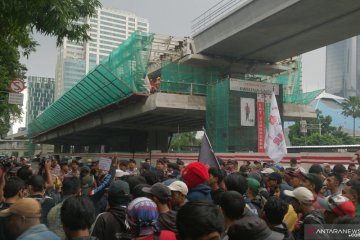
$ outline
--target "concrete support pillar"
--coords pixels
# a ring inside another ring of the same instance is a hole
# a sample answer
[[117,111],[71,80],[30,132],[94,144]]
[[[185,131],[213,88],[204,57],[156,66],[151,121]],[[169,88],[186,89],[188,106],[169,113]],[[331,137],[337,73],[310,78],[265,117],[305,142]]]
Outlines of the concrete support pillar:
[[100,153],[101,149],[101,145],[90,145],[89,148],[89,153]]
[[77,153],[84,153],[84,146],[80,145],[75,145],[74,148],[74,152]]
[[54,144],[54,153],[56,154],[61,153],[61,144]]
[[168,150],[169,136],[169,132],[165,131],[150,131],[148,137],[148,150],[160,150],[163,152],[167,152]]
[[63,144],[62,147],[62,153],[70,153],[70,145],[66,144]]

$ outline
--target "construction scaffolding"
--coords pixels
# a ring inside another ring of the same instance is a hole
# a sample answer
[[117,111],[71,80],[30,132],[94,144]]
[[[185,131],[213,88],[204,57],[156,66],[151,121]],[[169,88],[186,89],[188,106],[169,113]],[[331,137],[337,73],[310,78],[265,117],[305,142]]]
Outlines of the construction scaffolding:
[[84,116],[90,113],[106,107],[110,105],[121,101],[137,93],[147,94],[149,90],[147,87],[148,83],[146,76],[151,47],[153,38],[153,34],[140,32],[134,32],[130,37],[97,66],[93,69],[85,76],[72,88],[51,105],[39,116],[28,125],[28,134],[30,138]]

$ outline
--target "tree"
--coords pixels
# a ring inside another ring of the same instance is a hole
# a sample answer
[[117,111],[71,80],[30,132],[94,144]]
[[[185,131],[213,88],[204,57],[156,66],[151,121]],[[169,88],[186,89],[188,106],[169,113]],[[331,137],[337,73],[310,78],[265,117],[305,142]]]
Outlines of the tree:
[[289,127],[290,131],[289,132],[289,138],[292,144],[292,145],[299,146],[324,145],[340,145],[344,144],[347,145],[360,143],[356,139],[348,135],[347,133],[343,132],[341,127],[337,128],[331,125],[332,120],[331,116],[323,116],[320,111],[317,110],[318,119],[308,121],[308,125],[313,125],[320,124],[321,130],[321,135],[320,133],[320,129],[313,128],[308,130],[306,134],[300,133],[300,122],[297,122],[293,125]]
[[200,146],[201,142],[201,139],[197,139],[196,136],[197,132],[196,131],[194,132],[190,132],[178,133],[174,134],[170,145],[170,149],[172,149],[176,151],[180,151],[182,147],[199,146]]
[[351,116],[353,119],[353,137],[355,137],[355,126],[356,118],[360,118],[360,97],[352,96],[348,98],[350,99],[345,99],[345,101],[341,104],[343,109],[342,110],[342,114],[345,116]]
[[21,117],[21,109],[15,105],[10,105],[5,102],[7,96],[3,93],[8,91],[8,87],[11,80],[16,79],[25,79],[26,68],[20,62],[20,54],[27,56],[36,49],[37,43],[33,37],[33,33],[36,32],[46,35],[57,37],[57,46],[61,45],[64,38],[65,37],[72,41],[79,42],[89,40],[88,29],[91,27],[87,24],[79,24],[78,21],[88,16],[93,16],[96,12],[96,8],[102,6],[98,0],[64,0],[60,1],[54,0],[39,0],[35,1],[27,0],[11,0],[9,1],[0,1],[0,94],[1,98],[0,109],[0,134],[3,135],[10,129],[12,123]]

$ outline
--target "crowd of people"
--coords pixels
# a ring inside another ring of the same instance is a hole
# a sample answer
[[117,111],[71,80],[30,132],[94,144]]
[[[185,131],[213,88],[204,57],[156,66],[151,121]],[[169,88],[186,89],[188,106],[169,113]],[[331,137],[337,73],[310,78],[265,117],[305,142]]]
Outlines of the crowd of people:
[[152,165],[150,158],[140,162],[133,160],[119,160],[114,157],[109,171],[100,170],[99,161],[81,159],[75,160],[43,159],[37,169],[33,169],[26,161],[13,159],[9,166],[0,173],[0,240],[15,239],[25,240],[34,239],[65,239],[72,240],[95,239],[150,240],[155,239],[170,240],[175,239],[188,240],[225,240],[246,239],[259,240],[304,239],[305,224],[359,224],[360,210],[360,163],[360,150],[355,154],[357,162],[346,167],[342,165],[314,164],[307,171],[298,164],[296,159],[292,159],[289,166],[259,161],[247,162],[240,166],[237,160],[218,160],[220,166],[210,167],[200,162],[185,163],[179,159],[175,162],[164,158],[159,159]]

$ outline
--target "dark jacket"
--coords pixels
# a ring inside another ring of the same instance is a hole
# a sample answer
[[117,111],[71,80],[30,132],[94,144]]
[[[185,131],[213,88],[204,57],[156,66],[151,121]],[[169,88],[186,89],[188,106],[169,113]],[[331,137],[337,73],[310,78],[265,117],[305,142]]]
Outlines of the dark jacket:
[[[303,216],[300,220],[301,225],[299,230],[295,231],[294,232],[294,237],[296,240],[300,239],[304,239],[304,229],[306,224],[317,224],[321,225],[325,224],[324,217],[321,211],[317,209],[316,209],[311,212]],[[325,237],[324,239],[326,239]]]
[[292,234],[293,233],[290,233],[286,224],[285,223],[281,223],[282,227],[277,226],[271,227],[269,228],[273,231],[283,234],[284,236],[283,240],[294,240],[294,238]]
[[292,191],[295,189],[292,187],[284,181],[280,184],[279,189],[280,187],[280,199],[286,202],[287,203],[291,203],[292,199],[291,197],[285,195],[284,192],[286,190]]
[[212,202],[211,193],[211,187],[205,184],[200,184],[190,189],[188,193],[187,198],[190,201],[203,201]]
[[163,230],[167,230],[171,231],[175,233],[177,232],[176,221],[176,212],[172,210],[169,211],[165,213],[160,213],[158,219],[157,225],[160,231]]
[[211,196],[214,203],[215,204],[219,205],[220,204],[220,200],[223,193],[225,192],[224,189],[220,188],[216,190],[212,190],[211,192]]
[[125,223],[126,217],[126,208],[121,206],[116,206],[118,207],[113,207],[108,210],[108,212],[101,213],[96,219],[91,235],[96,237],[100,240],[126,240],[131,239],[131,232]]

